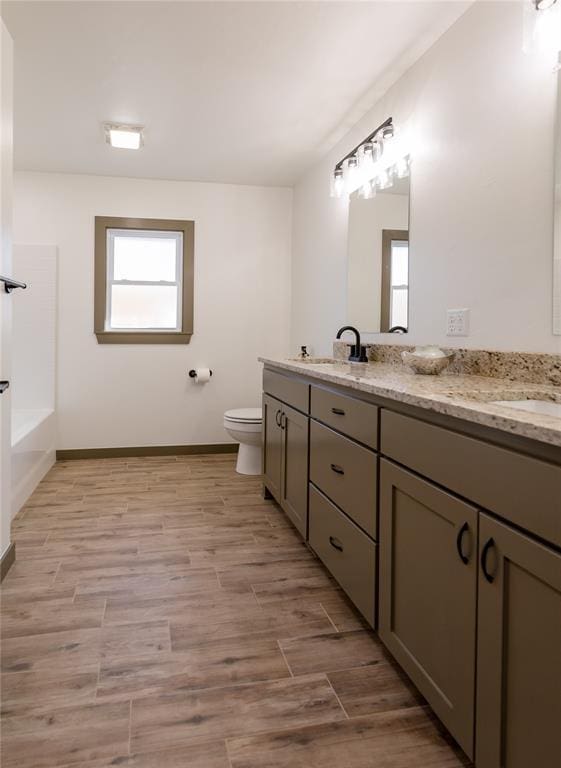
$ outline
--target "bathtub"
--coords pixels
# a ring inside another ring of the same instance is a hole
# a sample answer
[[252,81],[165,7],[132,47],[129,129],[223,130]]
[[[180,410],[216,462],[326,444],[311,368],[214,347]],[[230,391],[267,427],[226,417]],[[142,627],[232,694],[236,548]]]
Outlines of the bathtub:
[[55,462],[55,410],[43,409],[22,409],[12,411],[12,444],[11,479],[12,493],[11,498],[12,516],[14,516],[25,503],[41,480]]

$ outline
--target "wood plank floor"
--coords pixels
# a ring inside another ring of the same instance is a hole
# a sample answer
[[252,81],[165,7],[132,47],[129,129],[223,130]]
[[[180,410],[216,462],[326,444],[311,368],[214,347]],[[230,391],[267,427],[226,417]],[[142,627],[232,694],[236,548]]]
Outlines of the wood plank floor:
[[451,768],[468,765],[326,571],[301,540],[275,504],[262,498],[260,479],[236,475],[233,455],[57,462],[12,524],[18,557],[2,586],[2,768],[110,768],[429,768]]

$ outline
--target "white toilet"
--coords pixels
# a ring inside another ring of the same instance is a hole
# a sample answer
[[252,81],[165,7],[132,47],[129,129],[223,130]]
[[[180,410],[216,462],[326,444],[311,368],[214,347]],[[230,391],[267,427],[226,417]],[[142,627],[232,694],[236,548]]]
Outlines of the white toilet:
[[262,471],[262,408],[242,408],[230,410],[224,413],[224,427],[227,433],[235,440],[240,443],[236,469],[237,473],[248,475],[260,475]]

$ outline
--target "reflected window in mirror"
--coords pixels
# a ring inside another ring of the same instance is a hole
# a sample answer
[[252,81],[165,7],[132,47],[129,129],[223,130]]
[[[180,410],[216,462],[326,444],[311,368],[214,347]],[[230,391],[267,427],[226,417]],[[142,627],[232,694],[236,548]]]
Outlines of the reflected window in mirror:
[[409,246],[407,230],[382,230],[382,274],[381,297],[381,315],[380,332],[407,332],[408,326],[409,278]]
[[357,192],[349,198],[348,246],[347,321],[367,333],[391,332],[408,332],[409,325],[409,178],[395,179],[393,186],[377,191],[376,196],[365,199]]

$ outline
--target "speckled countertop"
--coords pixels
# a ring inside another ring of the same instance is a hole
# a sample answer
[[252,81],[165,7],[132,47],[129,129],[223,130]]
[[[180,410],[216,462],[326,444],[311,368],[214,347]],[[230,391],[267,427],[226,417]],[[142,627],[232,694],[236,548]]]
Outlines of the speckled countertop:
[[458,418],[552,445],[561,447],[561,417],[527,412],[512,407],[495,404],[489,401],[535,399],[561,403],[561,386],[527,383],[510,380],[471,375],[443,374],[439,376],[416,375],[404,366],[381,363],[349,363],[324,358],[325,362],[305,362],[294,360],[259,358],[262,363],[329,383],[335,384]]

